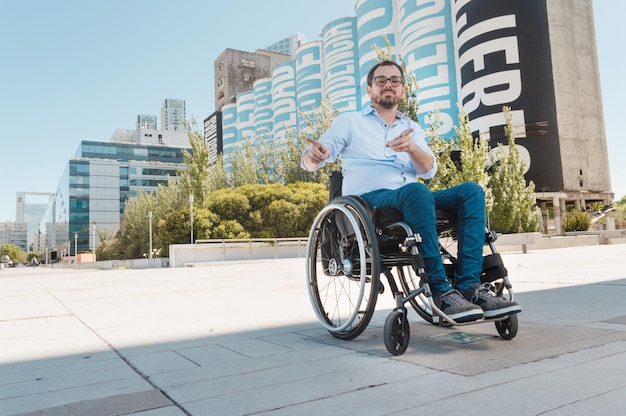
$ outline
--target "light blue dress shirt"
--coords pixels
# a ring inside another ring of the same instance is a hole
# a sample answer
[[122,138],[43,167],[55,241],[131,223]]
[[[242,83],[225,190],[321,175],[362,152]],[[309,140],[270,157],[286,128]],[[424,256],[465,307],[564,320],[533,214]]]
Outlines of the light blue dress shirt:
[[[424,131],[417,123],[398,112],[395,120],[390,128],[379,116],[376,110],[369,106],[360,112],[349,112],[338,115],[328,130],[318,140],[330,151],[331,156],[319,166],[334,161],[340,156],[342,161],[342,172],[343,176],[342,195],[359,195],[378,189],[396,189],[406,184],[417,181],[417,176],[428,180],[436,174],[437,166],[432,151],[426,143]],[[407,128],[413,128],[412,137],[414,143],[433,157],[433,168],[428,172],[418,174],[406,152],[395,152],[386,146],[386,143],[397,137]]]

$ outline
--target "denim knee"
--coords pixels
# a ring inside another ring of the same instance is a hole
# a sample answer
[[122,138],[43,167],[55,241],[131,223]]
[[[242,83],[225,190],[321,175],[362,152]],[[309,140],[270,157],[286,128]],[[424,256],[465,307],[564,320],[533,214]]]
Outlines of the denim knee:
[[477,198],[484,201],[485,197],[485,193],[482,187],[478,184],[474,182],[466,182],[459,185],[458,186],[461,193],[467,198]]
[[434,207],[435,203],[433,194],[427,186],[422,183],[417,182],[415,183],[411,183],[406,185],[401,188],[400,193],[401,203],[417,203],[422,206],[426,203]]

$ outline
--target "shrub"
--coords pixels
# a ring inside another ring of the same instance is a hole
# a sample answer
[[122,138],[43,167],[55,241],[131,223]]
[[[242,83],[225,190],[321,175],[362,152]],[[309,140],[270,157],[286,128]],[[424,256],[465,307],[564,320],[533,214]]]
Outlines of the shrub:
[[580,211],[574,211],[565,215],[562,222],[562,227],[565,232],[574,231],[587,231],[591,225],[591,218],[589,213]]

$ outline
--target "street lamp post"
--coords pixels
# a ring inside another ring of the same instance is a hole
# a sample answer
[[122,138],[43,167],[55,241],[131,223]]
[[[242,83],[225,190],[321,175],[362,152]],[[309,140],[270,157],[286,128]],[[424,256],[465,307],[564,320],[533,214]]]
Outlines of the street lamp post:
[[152,211],[148,211],[149,221],[149,254],[150,252],[149,257],[150,258],[154,257],[152,255]]
[[74,257],[77,258],[77,240],[78,234],[76,233],[74,233],[75,247],[74,253]]
[[92,244],[92,253],[95,254],[95,245],[96,227],[96,223],[97,222],[93,221],[93,227]]
[[190,237],[190,242],[192,245],[194,241],[193,236],[193,206],[194,198],[193,194],[190,194],[189,198],[190,208],[190,222],[191,226]]

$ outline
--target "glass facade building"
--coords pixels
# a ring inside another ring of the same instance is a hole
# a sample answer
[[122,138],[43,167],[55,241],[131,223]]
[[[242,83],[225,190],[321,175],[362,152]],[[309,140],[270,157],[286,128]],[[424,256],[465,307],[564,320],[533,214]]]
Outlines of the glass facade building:
[[44,230],[45,242],[40,249],[47,248],[64,251],[68,254],[93,250],[100,242],[99,233],[104,233],[112,238],[119,229],[125,202],[141,191],[151,191],[156,189],[159,184],[166,183],[169,177],[176,177],[178,171],[183,168],[183,148],[179,148],[131,143],[82,141],[74,157],[68,163],[58,185],[53,199],[44,215],[40,229]]

